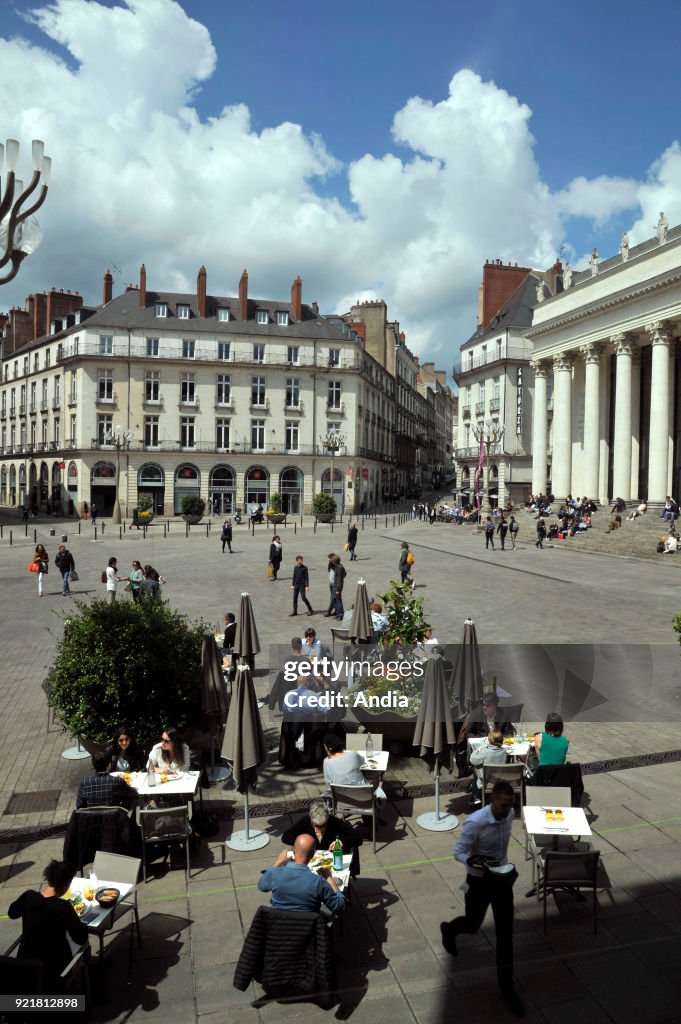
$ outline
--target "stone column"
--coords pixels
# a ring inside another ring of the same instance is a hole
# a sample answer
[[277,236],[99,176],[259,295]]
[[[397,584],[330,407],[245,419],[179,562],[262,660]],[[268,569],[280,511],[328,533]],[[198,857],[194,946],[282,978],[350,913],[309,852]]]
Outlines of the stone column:
[[547,365],[539,361],[531,361],[530,366],[534,372],[534,402],[532,426],[532,494],[546,494],[547,478]]
[[648,494],[647,499],[649,503],[664,504],[666,496],[669,491],[669,434],[670,402],[669,387],[671,335],[660,321],[647,325],[652,347],[651,389],[649,440]]
[[616,368],[616,384],[614,425],[613,494],[608,497],[612,500],[619,496],[626,501],[631,500],[632,394],[631,386],[632,380],[632,358],[635,348],[634,339],[626,333],[614,334],[610,339],[617,359]]
[[584,448],[582,482],[583,493],[593,500],[597,500],[599,494],[600,446],[599,416],[600,412],[600,368],[601,346],[596,344],[587,344],[580,349],[585,361],[584,412]]
[[552,491],[557,501],[563,501],[572,490],[572,378],[573,358],[570,353],[562,353],[554,357],[554,394],[552,473]]

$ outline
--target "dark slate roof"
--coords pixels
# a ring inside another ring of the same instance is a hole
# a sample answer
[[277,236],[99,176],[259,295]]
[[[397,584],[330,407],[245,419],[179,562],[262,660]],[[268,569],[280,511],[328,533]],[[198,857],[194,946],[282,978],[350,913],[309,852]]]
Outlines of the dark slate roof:
[[[479,325],[473,335],[462,344],[461,349],[473,343],[495,335],[501,330],[509,328],[528,328],[532,322],[533,307],[537,305],[536,289],[539,281],[543,279],[537,274],[530,271],[511,295],[495,314],[487,326]],[[548,287],[544,284],[544,293],[547,298],[550,294]]]

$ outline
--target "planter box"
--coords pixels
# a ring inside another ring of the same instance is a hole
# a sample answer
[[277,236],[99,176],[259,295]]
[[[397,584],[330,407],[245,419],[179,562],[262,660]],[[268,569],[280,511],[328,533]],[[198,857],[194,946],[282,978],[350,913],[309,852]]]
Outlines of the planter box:
[[278,524],[285,523],[286,519],[286,514],[282,513],[276,513],[265,513],[266,518],[268,522],[275,525]]
[[323,523],[331,523],[335,518],[335,513],[322,513],[320,514],[316,514],[316,521]]
[[182,519],[189,525],[196,525],[202,521],[203,515],[193,515],[189,516],[185,515],[182,515]]

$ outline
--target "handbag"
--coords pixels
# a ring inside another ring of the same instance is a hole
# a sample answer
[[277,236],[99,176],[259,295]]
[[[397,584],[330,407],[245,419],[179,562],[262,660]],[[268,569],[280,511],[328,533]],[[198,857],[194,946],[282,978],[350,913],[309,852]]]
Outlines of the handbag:
[[349,543],[345,543],[343,549],[343,550],[347,552],[349,549]]
[[39,572],[43,574],[47,574],[48,572],[49,567],[47,562],[42,560],[39,564]]
[[36,573],[40,572],[40,567],[37,562],[33,562],[28,564],[27,568],[30,573]]
[[70,573],[70,581],[73,582],[77,582],[79,581],[79,577],[77,572],[74,568]]
[[267,579],[271,579],[270,580],[274,578],[274,569],[272,561],[268,561],[267,572]]

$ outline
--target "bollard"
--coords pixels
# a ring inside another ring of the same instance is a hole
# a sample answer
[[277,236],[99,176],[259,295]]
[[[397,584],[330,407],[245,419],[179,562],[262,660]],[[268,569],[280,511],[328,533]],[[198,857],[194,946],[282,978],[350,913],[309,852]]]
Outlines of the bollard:
[[374,518],[374,524],[375,530],[377,527],[377,518]]
[[105,528],[105,524],[106,523],[102,522],[101,527],[102,536],[104,536]]
[[300,524],[302,530],[303,527],[303,516],[301,514]]
[[334,522],[332,519],[331,524],[331,531],[333,534],[334,530]]
[[365,527],[364,519],[363,517],[361,520],[361,528],[363,532]]
[[119,540],[122,540],[123,530],[123,526],[119,526]]
[[78,534],[80,537],[81,531],[81,522],[79,519],[78,524]]
[[98,529],[96,525],[94,528],[94,538],[96,542],[97,540],[97,535]]
[[396,523],[395,517],[393,514],[393,527],[395,527]]
[[34,544],[37,544],[37,530],[34,529]]
[[314,522],[313,529],[313,533],[316,534],[317,524],[317,522],[316,517]]
[[27,538],[28,534],[28,524],[26,524],[25,527],[25,535]]
[[296,535],[297,531],[297,524],[294,520],[294,535]]
[[12,531],[11,529],[9,532],[9,541],[11,547],[13,543]]
[[164,539],[166,538],[167,534],[167,525],[165,524],[163,525],[164,533]]
[[388,518],[386,515],[385,520],[385,527],[387,530],[388,526]]
[[189,523],[185,523],[185,537],[188,538],[189,536],[189,532],[190,526],[189,528]]
[[168,532],[170,532],[170,521],[168,520],[166,520],[166,524]]
[[208,540],[209,536],[209,524],[206,524],[206,537]]
[[147,532],[147,524],[145,523],[143,523],[143,540],[146,540]]

